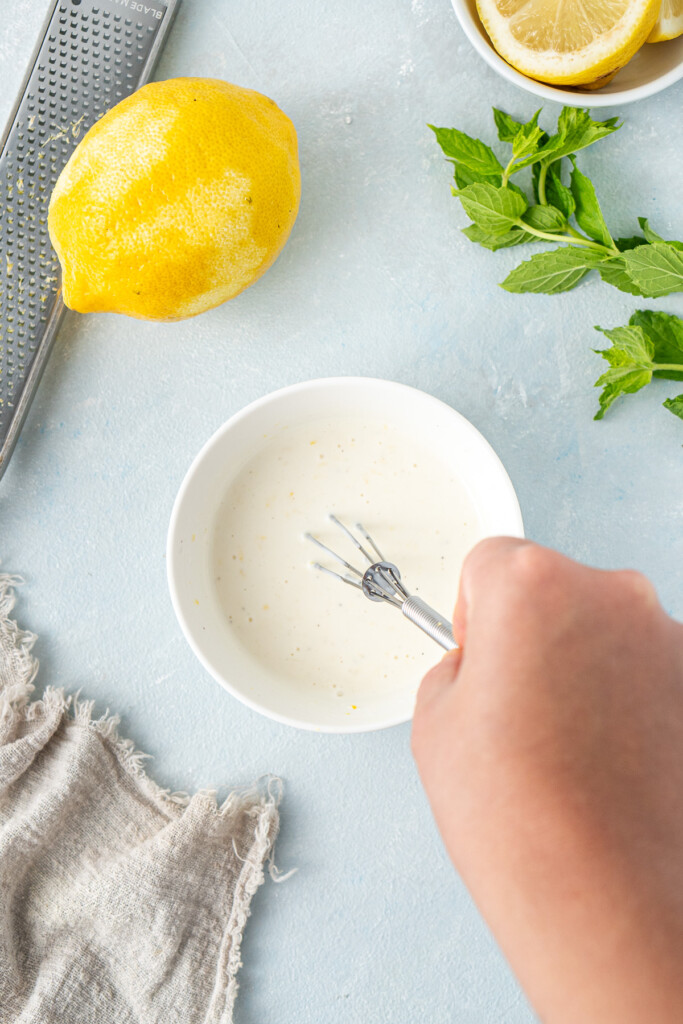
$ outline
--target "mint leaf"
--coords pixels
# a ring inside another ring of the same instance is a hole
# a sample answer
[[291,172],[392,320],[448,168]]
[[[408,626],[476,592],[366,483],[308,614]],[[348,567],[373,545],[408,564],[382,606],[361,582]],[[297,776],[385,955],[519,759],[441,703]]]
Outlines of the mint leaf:
[[[646,294],[634,281],[627,270],[625,261],[619,257],[614,257],[599,268],[600,275],[605,282],[625,292],[642,297]],[[614,244],[621,253],[643,246],[647,245],[647,239],[643,236],[632,236],[616,239]]]
[[502,283],[502,287],[511,292],[530,292],[552,294],[570,290],[592,269],[600,265],[604,260],[604,256],[596,250],[566,246],[553,251],[538,253],[514,269]]
[[586,147],[613,133],[621,127],[618,117],[613,117],[600,122],[592,119],[588,109],[565,106],[559,115],[557,128],[561,143],[558,147],[557,154],[568,155]]
[[562,231],[566,226],[566,219],[562,213],[552,205],[533,205],[528,208],[522,216],[522,220],[537,230],[548,232],[555,232]]
[[613,241],[605,223],[595,191],[594,187],[590,179],[581,172],[576,165],[575,160],[571,157],[573,168],[570,176],[571,184],[571,190],[575,203],[575,217],[580,228],[592,239],[609,248],[613,246]]
[[509,115],[501,110],[493,107],[493,115],[497,130],[498,137],[501,141],[511,143],[520,129],[524,127],[523,123],[514,119]]
[[516,222],[527,207],[527,201],[518,192],[505,187],[497,188],[487,183],[475,183],[455,193],[461,201],[465,211],[472,221],[487,233],[493,235],[502,235],[508,233],[513,227],[517,226]]
[[628,326],[607,329],[599,327],[594,328],[604,334],[612,343],[612,349],[598,351],[613,367],[626,366],[651,369],[655,350],[654,344],[641,326],[629,324]]
[[683,290],[683,253],[666,242],[656,242],[626,251],[623,255],[627,273],[636,286],[647,296],[659,297]]
[[597,420],[602,419],[609,408],[618,397],[622,395],[636,392],[646,386],[651,381],[652,373],[646,370],[629,369],[626,367],[620,367],[609,370],[599,378],[595,385],[597,387],[604,387],[599,399],[600,408],[593,418]]
[[615,239],[615,244],[621,253],[622,252],[647,244],[647,239],[642,236],[631,236],[629,237],[619,238]]
[[648,243],[663,242],[663,238],[650,229],[648,219],[642,217],[638,217],[638,222]]
[[558,133],[552,136],[533,154],[515,164],[515,172],[539,160],[550,163],[583,149],[617,130],[620,126],[618,118],[614,117],[602,122],[593,120],[587,110],[580,108],[564,107],[558,119]]
[[612,342],[612,348],[604,350],[596,350],[611,366],[599,379],[594,386],[604,388],[598,400],[600,407],[594,418],[601,419],[607,410],[620,395],[637,392],[652,380],[652,360],[654,353],[654,345],[641,326],[630,325],[611,329],[596,328]]
[[491,178],[495,178],[503,173],[503,168],[492,150],[480,140],[473,138],[454,128],[439,128],[429,124],[436,137],[438,143],[446,157],[458,163],[475,175]]
[[646,334],[654,346],[653,360],[657,364],[681,364],[681,370],[655,370],[655,376],[675,380],[683,380],[683,321],[676,316],[664,312],[649,310],[637,310],[630,318],[629,325],[640,327]]
[[682,394],[674,398],[665,400],[663,404],[665,407],[675,415],[683,419],[683,394]]
[[557,208],[564,214],[567,219],[575,212],[575,202],[571,190],[561,181],[561,163],[549,165],[546,177],[546,185],[545,189],[547,202]]
[[483,182],[497,187],[501,187],[502,178],[502,174],[494,175],[487,175],[473,172],[468,168],[462,164],[454,163],[454,178],[458,189],[464,188],[471,184]]
[[601,278],[607,283],[625,292],[642,297],[643,293],[634,283],[626,270],[626,266],[624,260],[620,257],[615,257],[608,260],[598,268]]
[[[452,189],[453,195],[457,196],[459,190],[465,188],[469,185],[479,183],[491,184],[495,187],[501,187],[502,175],[497,175],[496,177],[486,176],[474,173],[462,165],[455,164],[454,173],[457,189]],[[525,193],[514,183],[509,181],[506,187],[511,190],[516,192],[526,201]]]
[[513,246],[535,240],[534,236],[518,228],[514,228],[509,232],[503,235],[493,235],[485,231],[478,224],[473,224],[461,230],[472,241],[492,251]]
[[528,122],[520,127],[517,132],[512,141],[512,147],[513,157],[520,158],[533,154],[538,150],[542,142],[546,138],[545,133],[537,124],[537,120],[541,111],[539,109]]
[[648,243],[664,242],[676,249],[683,250],[683,242],[672,240],[667,241],[650,229],[648,220],[639,216],[638,221],[640,226]]

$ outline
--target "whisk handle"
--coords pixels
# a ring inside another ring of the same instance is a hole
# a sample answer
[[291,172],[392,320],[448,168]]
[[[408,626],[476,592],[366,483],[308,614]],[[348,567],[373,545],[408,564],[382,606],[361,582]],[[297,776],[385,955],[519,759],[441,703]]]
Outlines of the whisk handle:
[[403,615],[416,625],[446,650],[451,650],[457,648],[448,619],[440,615],[424,601],[414,596],[409,596],[402,605]]

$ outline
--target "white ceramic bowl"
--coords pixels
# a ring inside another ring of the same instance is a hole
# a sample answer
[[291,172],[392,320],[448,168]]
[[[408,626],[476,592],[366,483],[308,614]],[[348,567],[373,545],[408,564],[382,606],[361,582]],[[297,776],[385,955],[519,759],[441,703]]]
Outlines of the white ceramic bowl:
[[[483,535],[524,535],[519,504],[507,473],[490,445],[467,420],[444,403],[416,389],[385,380],[347,377],[314,380],[289,387],[257,400],[227,421],[206,443],[193,462],[183,482],[173,508],[167,542],[168,581],[174,609],[186,639],[203,665],[228,691],[251,708],[278,721],[306,729],[328,732],[359,732],[382,728],[410,720],[413,701],[395,690],[351,719],[329,691],[303,692],[284,680],[273,678],[238,641],[228,627],[214,586],[213,543],[217,514],[231,482],[250,456],[263,447],[263,438],[285,424],[292,426],[339,415],[365,417],[369,408],[380,418],[433,447],[440,458],[450,465],[467,486],[482,522]],[[440,650],[434,645],[434,661],[438,660]]]
[[496,52],[478,16],[475,0],[452,0],[452,4],[459,22],[468,38],[476,50],[493,69],[510,82],[545,100],[550,100],[577,107],[600,107],[620,105],[648,97],[666,88],[683,77],[683,37],[657,44],[645,44],[629,63],[602,89],[594,91],[578,87],[570,89],[552,86],[531,79],[517,71]]

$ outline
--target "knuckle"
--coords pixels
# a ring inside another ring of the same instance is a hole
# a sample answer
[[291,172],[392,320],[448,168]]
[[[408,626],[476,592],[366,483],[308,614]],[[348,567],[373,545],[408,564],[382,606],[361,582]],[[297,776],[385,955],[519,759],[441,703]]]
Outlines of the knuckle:
[[622,595],[627,597],[632,603],[636,602],[646,606],[658,605],[658,600],[655,588],[651,581],[639,571],[627,569],[615,572],[615,580]]
[[489,537],[478,542],[467,555],[464,561],[462,571],[462,577],[470,579],[495,577],[504,572],[506,566],[518,550],[529,546],[529,542],[519,538],[501,537]]
[[560,556],[555,552],[535,544],[528,544],[511,552],[509,563],[507,570],[512,581],[516,586],[528,593],[547,592],[548,584],[556,580],[560,569]]
[[491,553],[495,553],[501,545],[502,541],[500,537],[489,537],[481,540],[474,546],[467,556],[467,560],[472,561],[484,557],[488,557]]

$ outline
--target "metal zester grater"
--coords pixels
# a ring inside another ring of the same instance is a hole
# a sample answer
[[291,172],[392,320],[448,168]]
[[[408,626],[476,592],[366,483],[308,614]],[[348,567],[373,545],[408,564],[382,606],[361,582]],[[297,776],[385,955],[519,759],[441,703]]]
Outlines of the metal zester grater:
[[150,78],[173,19],[178,0],[54,0],[0,146],[0,477],[7,465],[58,330],[65,308],[61,300],[59,264],[47,234],[47,212],[53,185],[79,139],[103,113]]

